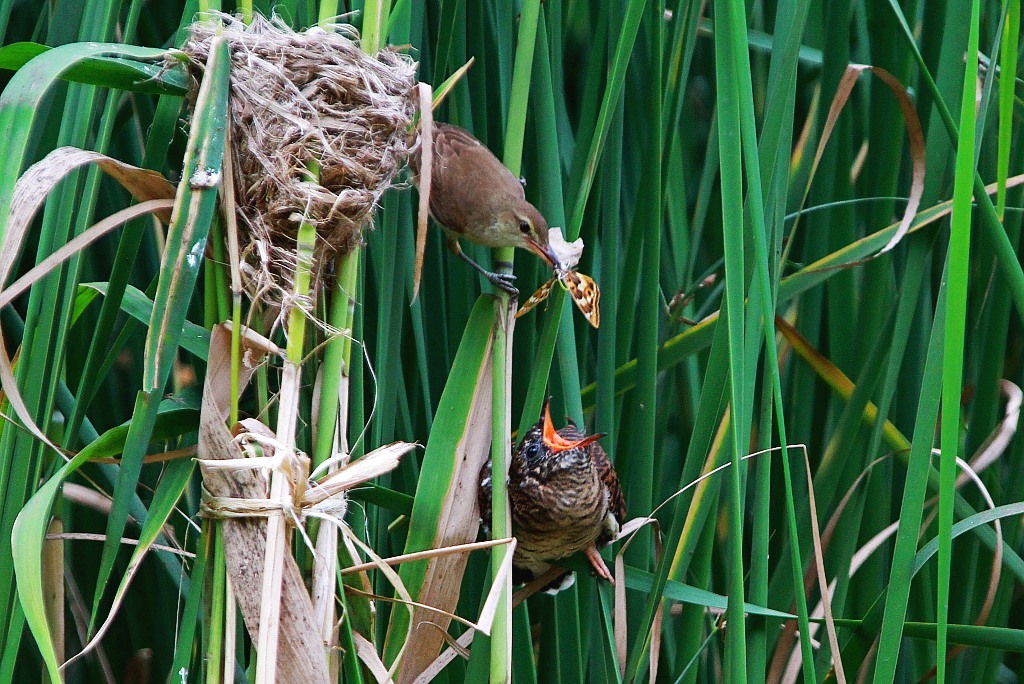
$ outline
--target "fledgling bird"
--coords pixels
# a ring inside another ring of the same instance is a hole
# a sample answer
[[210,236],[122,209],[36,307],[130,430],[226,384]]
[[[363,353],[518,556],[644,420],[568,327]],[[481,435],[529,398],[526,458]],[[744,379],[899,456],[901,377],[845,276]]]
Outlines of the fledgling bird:
[[[435,122],[433,126],[433,155],[429,204],[430,215],[445,229],[448,249],[479,271],[490,282],[516,297],[518,290],[513,286],[514,276],[487,271],[463,252],[459,243],[460,237],[487,247],[516,247],[532,251],[553,268],[560,265],[549,243],[547,222],[538,210],[526,200],[522,181],[516,178],[487,147],[465,130],[453,125]],[[410,159],[410,165],[419,186],[421,151],[417,150]]]
[[[583,550],[597,575],[613,583],[613,579],[598,550],[612,541],[625,519],[625,504],[618,477],[604,450],[597,442],[603,433],[586,436],[571,422],[559,430],[554,430],[547,401],[542,417],[527,433],[511,457],[507,486],[511,507],[512,531],[517,540],[513,561],[513,582],[519,584],[528,582],[547,571],[553,562]],[[489,525],[491,514],[492,466],[489,460],[482,469],[478,500],[483,520]],[[556,580],[544,589],[552,593],[570,587],[575,576],[571,574],[564,580]]]

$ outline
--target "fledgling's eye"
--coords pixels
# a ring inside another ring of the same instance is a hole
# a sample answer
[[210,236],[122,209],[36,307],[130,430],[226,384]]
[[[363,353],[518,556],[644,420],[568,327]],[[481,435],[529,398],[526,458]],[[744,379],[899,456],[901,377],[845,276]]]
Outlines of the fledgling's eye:
[[519,228],[522,233],[527,234],[530,232],[531,226],[528,220],[522,218],[519,222]]

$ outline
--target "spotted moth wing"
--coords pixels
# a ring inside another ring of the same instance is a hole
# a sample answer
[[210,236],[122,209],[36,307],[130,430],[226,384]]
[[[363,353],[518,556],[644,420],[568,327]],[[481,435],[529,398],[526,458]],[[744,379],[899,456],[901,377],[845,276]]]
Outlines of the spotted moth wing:
[[520,309],[515,314],[516,318],[520,317],[533,309],[548,298],[552,288],[556,281],[556,277],[552,277],[538,288],[524,303]]
[[594,328],[598,328],[600,323],[600,312],[599,308],[600,290],[596,282],[588,276],[574,271],[567,271],[564,276],[563,281],[573,300],[586,319]]

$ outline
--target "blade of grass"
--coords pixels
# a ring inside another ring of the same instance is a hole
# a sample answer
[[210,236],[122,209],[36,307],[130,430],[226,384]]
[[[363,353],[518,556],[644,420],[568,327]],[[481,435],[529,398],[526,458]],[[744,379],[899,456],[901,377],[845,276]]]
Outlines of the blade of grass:
[[978,67],[980,4],[975,0],[972,8],[957,150],[953,205],[947,271],[948,280],[944,337],[942,386],[941,446],[938,532],[939,541],[937,615],[938,628],[937,643],[937,683],[944,684],[946,675],[946,645],[948,621],[953,519],[955,462],[960,446],[960,405],[963,383],[963,370],[970,244],[973,181],[975,172],[975,98]]
[[[43,104],[61,75],[85,59],[102,54],[118,54],[119,47],[108,44],[74,44],[51,50],[39,56],[18,71],[0,97],[0,145],[7,171],[0,179],[0,239],[7,239],[14,188],[20,170],[29,160],[31,140],[40,132],[45,117]],[[38,451],[39,446],[13,431],[5,431],[0,443],[3,464],[14,464],[0,479],[4,492],[4,509],[0,525],[4,536],[9,536],[15,517],[38,479],[38,456],[25,456]],[[30,296],[28,326],[24,336],[29,348],[36,348],[35,334],[40,325],[49,329],[40,331],[48,348],[63,337],[65,328],[60,325],[50,325],[36,318],[38,311],[49,320],[58,315],[61,307],[53,301],[42,307],[42,297],[53,299],[63,287],[56,276],[49,287],[40,288]],[[28,392],[34,422],[48,421],[47,398],[49,382],[43,379],[50,354],[41,352],[28,357],[19,365],[18,381]],[[3,597],[0,616],[7,625],[13,593],[11,567],[0,568],[0,593]],[[38,245],[43,254],[60,246],[50,227],[50,233],[40,235]]]
[[[940,331],[945,329],[946,287],[940,287],[924,375],[925,384],[921,389],[921,400],[918,406],[917,421],[908,464],[907,483],[904,493],[899,528],[897,535],[887,596],[884,602],[884,615],[878,615],[882,627],[874,678],[876,684],[889,681],[895,676],[900,641],[910,588],[912,573],[908,560],[916,549],[925,494],[928,468],[930,464],[931,446],[930,441],[939,408],[941,369],[943,365],[943,345]],[[850,646],[844,648],[844,657]]]
[[137,484],[142,459],[177,348],[186,312],[191,298],[216,201],[216,186],[192,185],[190,178],[199,168],[209,172],[208,177],[219,178],[223,156],[228,84],[228,53],[225,41],[219,39],[211,48],[211,55],[197,100],[192,135],[185,163],[185,173],[179,186],[173,220],[169,229],[167,246],[148,336],[143,389],[138,394],[131,432],[122,462],[112,510],[107,522],[107,542],[104,547],[95,594],[93,622],[119,549],[115,542],[121,538],[127,517],[127,503]]
[[[126,446],[129,430],[124,426],[107,431],[52,476],[27,503],[19,515],[12,532],[13,571],[18,575],[18,594],[29,626],[35,638],[51,681],[63,681],[58,668],[63,664],[58,662],[46,616],[41,567],[45,534],[53,507],[59,496],[61,485],[72,475],[90,460],[121,454]],[[154,424],[153,436],[158,440],[194,431],[196,416],[194,411],[173,410],[160,413]],[[171,511],[165,509],[163,518],[154,524],[148,521],[157,519],[158,510],[151,506],[154,516],[147,521],[142,539],[152,534],[151,544]],[[141,542],[135,552],[140,561],[148,546]]]
[[[985,189],[984,182],[976,169],[973,175],[973,190],[974,200],[978,203],[981,234],[991,245],[997,256],[997,263],[1013,297],[1015,306],[1020,314],[1024,316],[1024,271],[1004,230],[992,201]],[[903,34],[919,65],[926,88],[932,96],[943,124],[951,141],[956,142],[960,137],[954,120],[940,92],[925,63],[912,32],[899,5],[893,0],[889,0],[890,7],[894,12]]]
[[[188,93],[187,78],[182,70],[166,70],[162,63],[168,53],[162,49],[131,46],[120,43],[97,44],[98,52],[106,52],[120,55],[115,57],[100,55],[76,61],[60,74],[59,78],[65,81],[148,94],[169,94],[181,97]],[[31,42],[20,42],[4,46],[0,51],[0,69],[18,71],[35,58],[56,48]]]
[[997,181],[998,185],[996,207],[999,218],[1003,219],[1006,206],[1006,192],[1005,183],[1009,173],[1009,163],[1012,141],[1012,121],[1015,79],[1011,76],[1017,73],[1017,44],[1020,36],[1021,4],[1019,0],[1013,0],[1008,3],[1008,11],[1000,55],[1000,68],[1002,75],[999,84],[999,120],[997,162]]
[[743,503],[740,460],[746,450],[749,422],[745,412],[750,385],[744,364],[743,351],[746,285],[744,262],[745,221],[743,216],[740,101],[738,69],[732,44],[741,39],[738,34],[745,11],[743,5],[729,0],[716,0],[714,7],[719,29],[715,36],[719,149],[721,163],[723,243],[725,255],[726,300],[731,314],[728,318],[729,362],[729,392],[732,411],[730,452],[732,461],[728,499],[728,573],[729,599],[725,675],[730,681],[746,682],[746,643],[744,623]]

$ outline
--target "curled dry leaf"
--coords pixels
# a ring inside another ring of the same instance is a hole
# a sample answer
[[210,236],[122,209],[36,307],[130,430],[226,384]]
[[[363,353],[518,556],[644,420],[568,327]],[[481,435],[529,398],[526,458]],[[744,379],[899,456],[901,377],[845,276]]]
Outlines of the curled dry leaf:
[[822,596],[821,601],[825,621],[826,631],[831,651],[835,676],[839,684],[845,684],[846,678],[831,605],[832,595],[825,573],[823,553],[814,492],[814,480],[806,447],[800,445],[803,451],[806,476],[810,524],[812,536],[813,559]]
[[[133,207],[118,213],[84,232],[82,236],[42,263],[1,295],[5,305],[25,287],[103,234],[143,213],[152,212],[166,222],[170,216],[169,200],[175,196],[175,188],[160,174],[129,165],[102,154],[70,147],[62,147],[52,152],[25,171],[16,183],[11,199],[9,216],[0,218],[0,232],[4,235],[0,247],[0,284],[6,283],[17,261],[33,218],[58,183],[75,170],[92,163],[117,181],[146,206]],[[36,423],[21,396],[2,335],[0,335],[0,384],[16,415],[35,437],[60,454],[61,450]]]
[[[1001,379],[1000,384],[1001,393],[1006,397],[1006,405],[1004,409],[1004,417],[988,436],[971,460],[971,466],[975,472],[981,472],[1003,455],[1012,438],[1016,433],[1024,395],[1020,387],[1006,379]],[[958,476],[957,485],[962,486],[968,477],[967,472]]]
[[925,144],[922,126],[908,92],[895,76],[883,68],[861,64],[851,64],[847,68],[837,88],[830,107],[815,154],[804,195],[800,205],[801,209],[806,202],[812,182],[828,141],[860,75],[866,70],[878,77],[890,90],[898,101],[906,128],[912,163],[912,173],[910,194],[898,228],[887,244],[874,254],[852,263],[838,265],[832,268],[850,268],[864,263],[884,254],[894,248],[910,230],[923,196],[925,173]]

